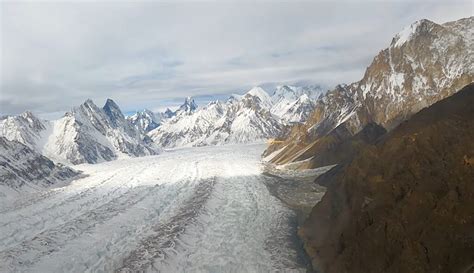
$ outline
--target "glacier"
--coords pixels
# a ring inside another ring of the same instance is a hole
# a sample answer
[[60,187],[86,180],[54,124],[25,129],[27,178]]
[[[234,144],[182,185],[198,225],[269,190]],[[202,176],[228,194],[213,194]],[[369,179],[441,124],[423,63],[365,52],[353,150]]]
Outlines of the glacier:
[[83,173],[83,177],[63,186],[33,194],[24,194],[14,202],[2,205],[0,211],[0,272],[7,272],[184,272],[255,272],[284,271],[301,272],[305,271],[294,237],[295,228],[292,223],[296,214],[269,193],[264,183],[269,177],[263,175],[259,157],[265,146],[260,144],[246,145],[232,145],[174,149],[159,155],[135,158],[123,158],[113,161],[96,164],[81,164],[73,167]]

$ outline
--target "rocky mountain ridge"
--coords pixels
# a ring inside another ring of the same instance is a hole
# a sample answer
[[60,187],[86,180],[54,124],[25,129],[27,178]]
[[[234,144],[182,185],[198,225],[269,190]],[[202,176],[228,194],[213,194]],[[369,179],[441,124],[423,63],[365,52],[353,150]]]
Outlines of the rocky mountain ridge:
[[8,192],[33,191],[55,185],[55,184],[78,176],[79,172],[75,171],[71,168],[56,164],[47,158],[39,154],[28,146],[16,141],[11,141],[4,137],[0,137],[0,200],[4,197],[12,197],[10,196],[2,196],[2,193]]
[[157,154],[160,150],[144,133],[136,129],[124,116],[116,103],[108,99],[103,108],[99,108],[91,100],[87,100],[81,105],[68,112],[60,119],[53,121],[42,121],[29,112],[16,116],[6,117],[0,121],[0,135],[10,140],[15,140],[58,162],[77,164],[86,163],[94,163],[116,159],[119,156],[140,156]]
[[301,158],[301,155],[323,137],[343,123],[352,136],[362,129],[366,124],[373,122],[381,125],[389,130],[418,111],[452,94],[464,86],[474,81],[474,46],[473,42],[474,16],[443,24],[437,24],[428,20],[420,20],[403,30],[394,37],[389,47],[381,51],[373,60],[360,81],[347,85],[339,85],[316,101],[315,109],[304,125],[292,128],[292,133],[280,143],[270,146],[265,155],[281,149],[280,156],[275,157],[273,163],[283,164],[309,158]]

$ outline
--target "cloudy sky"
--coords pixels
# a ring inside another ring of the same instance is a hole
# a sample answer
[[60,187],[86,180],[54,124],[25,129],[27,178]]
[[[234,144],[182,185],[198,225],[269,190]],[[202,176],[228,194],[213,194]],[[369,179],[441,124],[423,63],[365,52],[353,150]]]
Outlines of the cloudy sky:
[[195,96],[201,104],[215,98],[223,98],[232,93],[241,93],[253,86],[260,85],[270,89],[277,84],[318,84],[329,87],[339,83],[349,83],[359,79],[375,54],[389,44],[393,36],[405,26],[421,18],[426,18],[439,23],[473,15],[473,1],[342,1],[336,1],[273,1],[257,2],[243,1],[235,2],[223,1],[125,2],[105,1],[94,3],[89,1],[45,2],[1,2],[0,12],[0,114],[17,114],[28,109],[43,116],[59,115],[90,97],[101,106],[107,97],[113,98],[126,112],[143,108],[158,109],[179,104],[184,96]]

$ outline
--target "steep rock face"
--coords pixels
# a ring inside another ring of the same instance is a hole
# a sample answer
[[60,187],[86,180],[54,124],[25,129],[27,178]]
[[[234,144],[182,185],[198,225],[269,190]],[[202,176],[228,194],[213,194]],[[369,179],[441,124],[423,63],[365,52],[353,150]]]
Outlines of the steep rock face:
[[128,128],[126,128],[130,126],[129,122],[126,121],[125,117],[121,111],[118,105],[111,99],[107,99],[103,109],[109,120],[112,126],[116,128],[122,126],[129,130],[133,130]]
[[474,171],[474,83],[457,93],[421,111],[386,135],[375,145],[366,146],[346,167],[337,169],[332,175],[332,180],[324,197],[314,208],[298,234],[305,240],[305,248],[311,257],[313,266],[323,272],[365,272],[471,272],[474,268],[474,238],[471,233],[474,228],[474,185],[473,181]]
[[389,130],[424,107],[428,106],[439,100],[448,96],[474,80],[474,66],[473,41],[474,17],[470,17],[441,25],[425,20],[418,21],[395,36],[389,48],[381,51],[375,58],[360,81],[347,85],[339,85],[333,90],[328,92],[317,101],[313,114],[309,117],[304,126],[299,126],[281,143],[271,146],[265,154],[278,150],[286,154],[287,161],[273,163],[282,164],[295,159],[297,154],[322,137],[326,135],[343,123],[350,132],[354,134],[361,130],[367,123],[374,122],[381,125]]
[[[310,160],[306,160],[305,163],[300,165],[300,169],[310,169],[342,163],[349,160],[367,145],[373,144],[379,138],[386,133],[386,130],[382,127],[374,123],[368,123],[361,131],[354,135],[348,130],[345,123],[343,123],[326,135],[319,138],[295,155],[296,158],[290,157],[290,161],[301,161],[310,158]],[[285,160],[284,154],[278,154],[283,157],[273,160],[279,162]]]
[[244,95],[238,97],[234,96],[224,103],[217,101],[212,102],[203,108],[190,115],[178,115],[168,121],[158,128],[150,132],[149,135],[154,141],[164,147],[214,145],[228,143],[237,143],[257,141],[279,134],[282,128],[279,120],[272,115],[269,110],[270,98],[262,88],[254,88]]
[[5,188],[16,191],[20,191],[24,188],[34,189],[38,189],[54,185],[55,183],[70,179],[78,175],[78,172],[66,167],[53,163],[52,161],[36,152],[27,146],[17,141],[11,141],[4,137],[0,137],[0,199]]

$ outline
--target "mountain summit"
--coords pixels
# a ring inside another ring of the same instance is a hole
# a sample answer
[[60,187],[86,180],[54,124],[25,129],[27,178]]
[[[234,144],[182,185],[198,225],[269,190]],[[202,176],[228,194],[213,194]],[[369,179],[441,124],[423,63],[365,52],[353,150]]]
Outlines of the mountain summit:
[[193,98],[191,97],[187,97],[182,105],[175,111],[175,115],[187,114],[188,115],[194,113],[198,107]]

